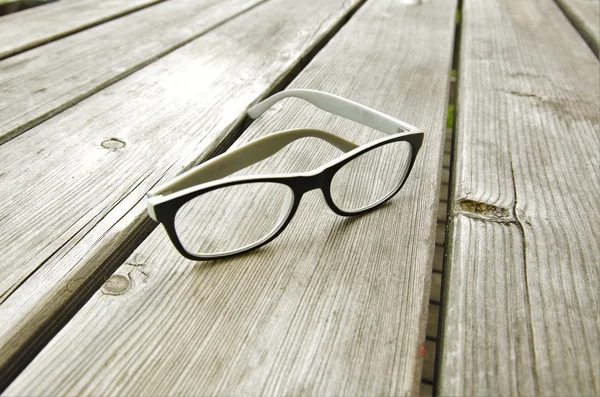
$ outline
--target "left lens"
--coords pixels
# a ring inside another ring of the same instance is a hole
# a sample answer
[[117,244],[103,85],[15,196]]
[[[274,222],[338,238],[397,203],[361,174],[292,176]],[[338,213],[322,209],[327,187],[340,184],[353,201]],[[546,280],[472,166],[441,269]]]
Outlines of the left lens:
[[395,141],[379,146],[360,155],[341,167],[334,175],[331,182],[330,191],[331,197],[335,205],[344,212],[358,212],[376,206],[394,195],[406,177],[412,158],[412,146],[406,141]]
[[287,220],[293,205],[294,195],[290,187],[284,184],[267,182],[255,182],[226,186],[213,190],[198,196],[185,203],[178,211],[175,217],[175,230],[179,239],[186,251],[194,255],[207,256],[225,255],[247,250],[265,241],[278,231],[283,223]]

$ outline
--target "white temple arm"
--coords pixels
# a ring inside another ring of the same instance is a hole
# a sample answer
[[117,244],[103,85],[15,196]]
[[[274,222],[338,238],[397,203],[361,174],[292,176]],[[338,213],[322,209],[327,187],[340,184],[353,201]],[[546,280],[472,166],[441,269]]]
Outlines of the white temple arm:
[[219,179],[232,174],[249,166],[265,159],[274,154],[296,140],[308,137],[314,137],[326,141],[344,152],[348,152],[358,147],[358,145],[333,134],[317,129],[292,129],[262,137],[216,157],[179,175],[171,181],[148,192],[149,197],[176,192],[194,186]]
[[325,111],[329,112],[383,132],[389,134],[395,134],[401,132],[417,130],[416,127],[375,110],[357,103],[335,95],[315,90],[296,89],[282,91],[273,95],[252,107],[247,112],[250,117],[256,119],[275,103],[283,99],[291,97],[295,97],[303,99]]

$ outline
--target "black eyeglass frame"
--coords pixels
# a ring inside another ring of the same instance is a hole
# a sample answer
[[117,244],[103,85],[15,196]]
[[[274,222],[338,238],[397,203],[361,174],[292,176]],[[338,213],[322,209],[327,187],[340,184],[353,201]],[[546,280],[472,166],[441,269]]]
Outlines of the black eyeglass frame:
[[[188,259],[198,261],[227,258],[262,247],[270,242],[282,233],[290,222],[297,210],[302,197],[306,192],[316,189],[320,189],[328,205],[333,212],[341,216],[354,216],[366,213],[382,205],[396,195],[403,187],[411,172],[424,138],[424,133],[420,130],[395,134],[361,146],[320,168],[315,171],[277,176],[246,176],[233,179],[225,179],[220,182],[204,186],[200,185],[196,188],[186,189],[186,193],[163,202],[155,204],[153,208],[156,220],[162,223],[171,241],[181,255]],[[266,182],[283,184],[289,187],[293,193],[293,201],[286,219],[277,226],[269,235],[255,243],[241,248],[223,253],[200,255],[188,251],[181,242],[177,234],[175,224],[175,217],[182,206],[194,198],[211,191],[229,186],[251,183],[268,183]],[[393,142],[408,142],[411,146],[411,157],[409,165],[403,179],[393,191],[383,198],[369,206],[354,212],[345,211],[337,206],[331,196],[330,188],[333,177],[343,166],[358,157],[372,150]]]

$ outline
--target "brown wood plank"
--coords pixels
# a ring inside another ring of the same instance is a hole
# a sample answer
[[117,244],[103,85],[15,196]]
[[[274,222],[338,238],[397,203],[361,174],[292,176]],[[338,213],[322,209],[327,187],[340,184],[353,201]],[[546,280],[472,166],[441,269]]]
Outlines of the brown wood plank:
[[171,0],[60,40],[0,62],[0,143],[9,140],[100,90],[180,47],[217,26],[265,0]]
[[435,363],[437,342],[435,340],[427,339],[424,343],[424,349],[425,355],[423,365],[423,371],[422,376],[424,380],[430,383],[434,382]]
[[442,272],[443,270],[444,256],[444,246],[438,243],[436,243],[434,254],[433,270],[437,272]]
[[118,0],[61,0],[56,2],[5,16],[0,17],[0,60],[68,35],[122,16],[163,1],[164,0],[130,0],[126,1]]
[[1,299],[0,314],[0,385],[15,375],[102,282],[105,274],[114,271],[153,227],[145,211],[144,194],[160,181],[173,176],[228,144],[244,117],[247,106],[272,90],[326,39],[360,3],[338,0],[297,2],[290,0],[277,0],[262,4],[74,106],[0,147],[0,235],[4,236],[0,249]]
[[[439,303],[441,300],[442,277],[441,273],[440,272],[434,272],[432,276],[432,280],[430,297],[430,301],[432,302]],[[435,256],[434,259],[435,261]]]
[[[137,394],[304,395],[378,395],[418,393],[422,358],[420,354],[425,331],[440,177],[456,3],[442,0],[411,6],[392,0],[366,3],[290,85],[318,89],[341,95],[412,122],[427,131],[426,141],[409,182],[390,204],[365,216],[346,220],[335,215],[322,203],[317,192],[308,193],[289,228],[268,246],[249,254],[215,262],[195,263],[183,259],[174,249],[161,228],[154,231],[100,291],[82,309],[7,390],[8,394],[70,394],[133,395]],[[382,134],[326,114],[298,100],[288,100],[266,114],[242,135],[241,143],[280,129],[300,126],[324,128],[362,144]],[[291,145],[282,152],[252,170],[287,171],[314,168],[339,153],[309,140]],[[123,288],[108,295],[105,289],[124,280]],[[53,362],[63,363],[59,372]]]
[[597,57],[600,57],[600,0],[555,0],[588,44]]
[[439,223],[444,223],[446,222],[447,212],[447,201],[440,201],[438,208],[438,218],[437,218]]
[[553,2],[465,0],[462,15],[462,35],[458,79],[458,115],[450,238],[447,242],[450,260],[445,263],[439,389],[440,395],[600,395],[600,325],[598,321],[600,242],[599,124],[600,78],[599,63]]
[[429,397],[433,396],[433,387],[431,384],[425,383],[421,383],[420,391],[419,396],[425,397]]
[[440,306],[436,303],[430,303],[429,306],[427,326],[426,332],[426,336],[429,338],[436,339],[438,334],[438,323]]

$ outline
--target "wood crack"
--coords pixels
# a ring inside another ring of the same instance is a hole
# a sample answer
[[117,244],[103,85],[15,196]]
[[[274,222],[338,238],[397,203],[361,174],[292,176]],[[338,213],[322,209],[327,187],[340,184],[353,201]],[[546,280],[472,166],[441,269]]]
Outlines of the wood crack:
[[539,99],[541,100],[544,99],[536,94],[528,92],[512,91],[510,91],[510,94],[517,96],[524,97],[529,97]]
[[525,290],[528,321],[526,323],[527,335],[531,352],[531,357],[533,364],[532,370],[534,373],[533,380],[534,394],[538,395],[539,391],[537,371],[537,367],[535,350],[535,339],[533,338],[532,319],[532,310],[531,297],[529,289],[529,285],[527,263],[527,241],[524,227],[518,215],[517,207],[518,203],[518,199],[515,175],[513,164],[511,160],[511,178],[513,186],[514,196],[514,201],[512,211],[515,222],[514,222],[519,229],[522,241],[522,247],[524,284]]

